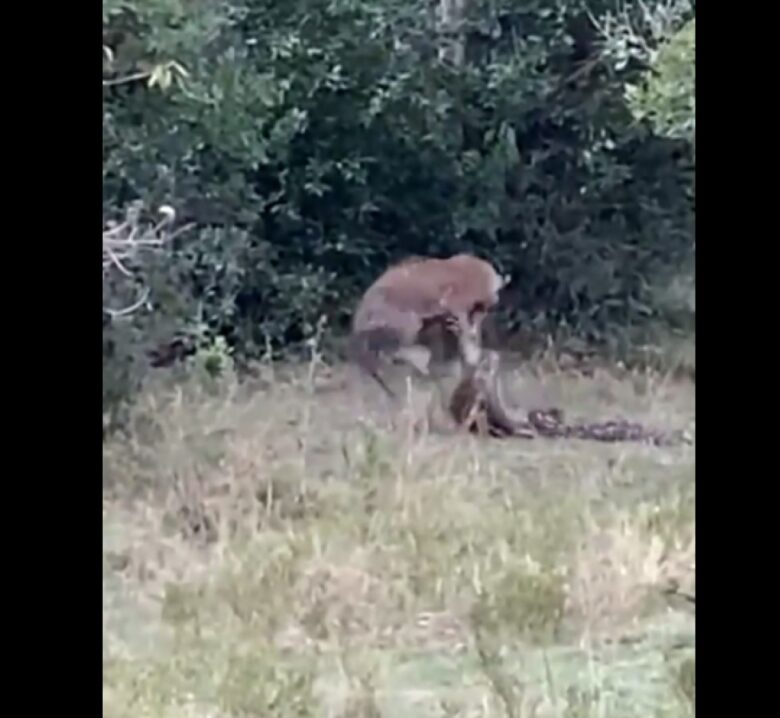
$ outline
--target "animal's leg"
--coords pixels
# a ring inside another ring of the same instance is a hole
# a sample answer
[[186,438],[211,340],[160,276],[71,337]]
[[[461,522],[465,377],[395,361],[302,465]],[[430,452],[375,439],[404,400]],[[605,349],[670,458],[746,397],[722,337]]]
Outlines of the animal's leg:
[[419,344],[400,348],[396,351],[394,357],[410,365],[420,373],[425,376],[429,376],[429,366],[431,358],[431,351],[426,347]]
[[382,377],[379,370],[380,368],[380,362],[377,360],[373,360],[365,363],[363,366],[364,370],[371,376],[383,391],[385,395],[389,400],[393,401],[397,399],[397,395],[389,386]]
[[380,358],[380,352],[382,345],[393,344],[395,339],[390,335],[383,335],[381,331],[369,331],[356,333],[350,336],[348,347],[348,355],[351,360],[371,377],[381,388],[388,398],[395,399],[396,395],[383,379],[379,371],[381,363]]
[[482,352],[481,341],[481,331],[484,312],[454,312],[445,319],[445,324],[450,331],[455,334],[458,340],[458,345],[461,364],[465,367],[474,368],[479,364]]

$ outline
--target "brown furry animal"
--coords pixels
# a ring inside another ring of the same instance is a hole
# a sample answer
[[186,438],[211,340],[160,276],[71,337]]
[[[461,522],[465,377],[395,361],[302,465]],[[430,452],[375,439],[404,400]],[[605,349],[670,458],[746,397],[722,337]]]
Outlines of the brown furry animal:
[[485,353],[477,365],[467,368],[449,400],[449,410],[458,427],[484,436],[488,435],[496,437],[517,436],[533,439],[533,434],[525,423],[511,415],[506,403],[499,381],[499,372],[500,358],[497,352],[492,351]]
[[427,373],[431,351],[425,344],[425,335],[435,324],[457,337],[459,359],[463,366],[475,366],[480,360],[482,323],[487,313],[498,303],[500,290],[508,283],[508,278],[501,277],[490,263],[475,256],[460,254],[445,259],[412,257],[392,266],[371,285],[360,300],[353,319],[349,351],[351,359],[369,373],[391,397],[395,395],[378,374],[381,353],[393,355],[414,363],[421,372]]

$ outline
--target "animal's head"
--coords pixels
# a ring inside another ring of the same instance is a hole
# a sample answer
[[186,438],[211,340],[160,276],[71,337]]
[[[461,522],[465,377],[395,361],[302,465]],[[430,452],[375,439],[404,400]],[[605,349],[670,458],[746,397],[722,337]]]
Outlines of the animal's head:
[[461,254],[454,257],[449,260],[468,268],[468,272],[474,277],[472,281],[476,280],[479,275],[483,277],[482,281],[487,283],[482,285],[483,291],[487,292],[483,302],[488,308],[498,303],[501,291],[508,285],[511,280],[511,276],[507,274],[503,275],[489,262],[485,260],[471,255]]
[[497,291],[503,290],[506,286],[510,284],[512,279],[511,274],[505,274],[503,275],[499,275],[500,285]]
[[501,274],[491,266],[492,274],[492,291],[494,304],[498,304],[501,293],[511,281],[511,274]]

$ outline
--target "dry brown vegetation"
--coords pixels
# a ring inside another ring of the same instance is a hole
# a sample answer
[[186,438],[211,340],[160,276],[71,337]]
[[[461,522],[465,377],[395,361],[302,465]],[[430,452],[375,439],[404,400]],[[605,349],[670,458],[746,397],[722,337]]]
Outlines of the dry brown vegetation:
[[[564,440],[496,440],[424,431],[417,420],[427,401],[424,385],[411,396],[411,410],[390,425],[383,396],[349,370],[315,363],[301,367],[260,367],[254,382],[238,383],[229,372],[218,381],[204,378],[195,370],[185,382],[150,385],[133,409],[127,430],[107,440],[104,450],[104,710],[106,716],[513,716],[680,716],[693,714],[694,615],[692,602],[695,566],[694,447],[659,447]],[[694,385],[657,374],[595,372],[590,378],[536,361],[506,375],[512,398],[525,407],[558,404],[573,417],[625,416],[667,429],[694,429]]]

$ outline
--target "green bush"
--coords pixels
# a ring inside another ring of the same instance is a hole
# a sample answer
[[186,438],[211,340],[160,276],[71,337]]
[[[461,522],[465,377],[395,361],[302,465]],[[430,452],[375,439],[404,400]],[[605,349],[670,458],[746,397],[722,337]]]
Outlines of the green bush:
[[695,139],[695,18],[687,23],[671,37],[661,48],[654,59],[652,73],[640,86],[628,86],[629,102],[636,116],[649,119],[657,132],[664,135],[683,138],[693,143]]
[[464,24],[466,62],[456,66],[439,56],[440,42],[428,4],[412,0],[232,0],[183,4],[180,0],[105,0],[104,11],[105,74],[111,84],[104,87],[104,205],[106,217],[119,216],[130,201],[175,206],[181,221],[196,225],[144,269],[154,306],[105,331],[109,345],[122,335],[132,357],[159,340],[201,325],[230,342],[237,360],[260,355],[269,344],[293,349],[324,313],[334,331],[345,327],[357,295],[389,262],[407,255],[474,251],[491,259],[517,279],[507,297],[506,326],[547,334],[565,325],[587,341],[607,342],[623,339],[645,323],[668,319],[655,295],[693,259],[693,150],[690,138],[662,135],[652,123],[636,120],[627,101],[626,87],[643,87],[647,67],[640,62],[608,63],[598,31],[589,17],[605,14],[611,2],[471,0]]

